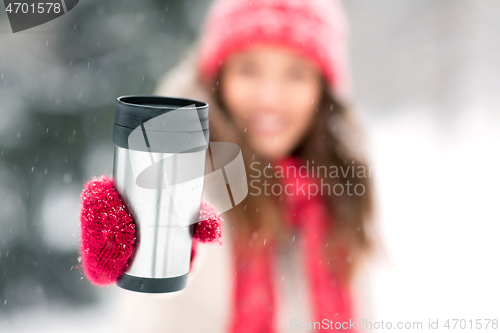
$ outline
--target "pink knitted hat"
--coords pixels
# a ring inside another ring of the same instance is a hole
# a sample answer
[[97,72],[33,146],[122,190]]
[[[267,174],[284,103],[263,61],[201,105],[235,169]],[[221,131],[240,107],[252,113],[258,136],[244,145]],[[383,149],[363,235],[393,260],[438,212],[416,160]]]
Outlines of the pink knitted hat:
[[335,94],[341,96],[349,92],[349,80],[347,70],[347,24],[341,5],[338,0],[215,0],[210,9],[206,18],[200,48],[198,67],[199,75],[203,80],[212,81],[222,66],[226,57],[233,52],[255,42],[264,42],[291,47],[300,54],[305,56],[314,61],[319,65],[326,80],[330,85]]

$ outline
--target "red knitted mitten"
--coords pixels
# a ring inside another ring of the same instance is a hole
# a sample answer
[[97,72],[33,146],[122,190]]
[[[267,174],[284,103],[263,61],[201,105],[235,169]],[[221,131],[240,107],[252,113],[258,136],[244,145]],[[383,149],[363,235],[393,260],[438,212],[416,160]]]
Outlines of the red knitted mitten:
[[[94,285],[106,285],[115,283],[131,263],[136,243],[136,227],[132,217],[114,187],[112,178],[105,176],[97,178],[92,178],[85,186],[81,196],[82,203],[80,219],[81,233],[81,265],[84,274]],[[208,202],[202,202],[200,209],[200,222],[196,223],[195,228],[191,261],[193,260],[195,253],[196,241],[207,243],[216,242],[221,243],[222,225],[221,218],[213,207]]]

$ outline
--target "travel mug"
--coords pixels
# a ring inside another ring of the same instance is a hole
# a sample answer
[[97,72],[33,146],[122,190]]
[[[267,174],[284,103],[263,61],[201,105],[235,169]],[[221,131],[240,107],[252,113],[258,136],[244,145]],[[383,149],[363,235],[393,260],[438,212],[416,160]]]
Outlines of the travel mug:
[[113,132],[114,154],[113,177],[116,188],[133,217],[136,224],[137,236],[137,246],[130,265],[125,273],[116,281],[119,287],[133,291],[151,293],[163,293],[181,290],[185,287],[190,265],[193,224],[198,222],[199,212],[203,191],[206,158],[209,141],[208,116],[208,104],[200,101],[181,98],[142,95],[117,97]]

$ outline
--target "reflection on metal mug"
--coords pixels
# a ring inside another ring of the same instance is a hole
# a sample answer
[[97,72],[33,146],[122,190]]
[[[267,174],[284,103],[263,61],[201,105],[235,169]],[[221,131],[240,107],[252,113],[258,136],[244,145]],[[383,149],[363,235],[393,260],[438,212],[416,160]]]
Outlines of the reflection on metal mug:
[[117,280],[117,285],[128,290],[151,293],[161,293],[182,290],[185,286],[189,269],[192,244],[192,224],[197,222],[203,191],[205,165],[209,138],[208,121],[208,104],[193,100],[155,96],[124,96],[117,99],[113,135],[115,148],[113,172],[115,185],[134,218],[138,232],[138,246],[129,269]]

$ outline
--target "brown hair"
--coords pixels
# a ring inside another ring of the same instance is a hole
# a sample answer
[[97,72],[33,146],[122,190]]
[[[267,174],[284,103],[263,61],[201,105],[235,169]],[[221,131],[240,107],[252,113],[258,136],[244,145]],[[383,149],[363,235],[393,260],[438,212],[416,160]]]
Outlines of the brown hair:
[[[338,177],[325,177],[324,172],[319,176],[332,188],[337,184],[346,185],[348,181],[352,184],[363,184],[364,195],[348,195],[346,191],[341,195],[323,195],[331,215],[331,226],[336,229],[331,228],[327,238],[328,246],[325,246],[325,256],[330,262],[329,267],[344,277],[347,282],[351,280],[352,273],[364,254],[368,254],[373,244],[367,236],[367,229],[373,214],[373,188],[370,176],[366,174],[370,169],[361,148],[361,134],[352,113],[334,97],[325,80],[322,78],[323,93],[313,124],[292,154],[308,162],[310,168],[319,166],[352,168],[365,171],[365,177],[353,177],[352,172],[338,173]],[[291,236],[283,221],[280,202],[284,198],[264,195],[261,190],[261,195],[248,195],[239,205],[225,213],[231,226],[232,235],[238,238],[236,251],[245,251],[246,247],[261,244],[263,239],[280,240]],[[220,72],[214,85],[210,84],[215,105],[211,105],[210,124],[211,140],[234,142],[241,147],[247,171],[251,163],[257,161],[261,169],[273,163],[252,150],[246,139],[246,135],[237,129],[229,114],[222,98],[221,89],[223,82],[219,81],[222,75]],[[275,178],[265,179],[272,184],[277,182]],[[255,162],[252,167],[255,171]]]

